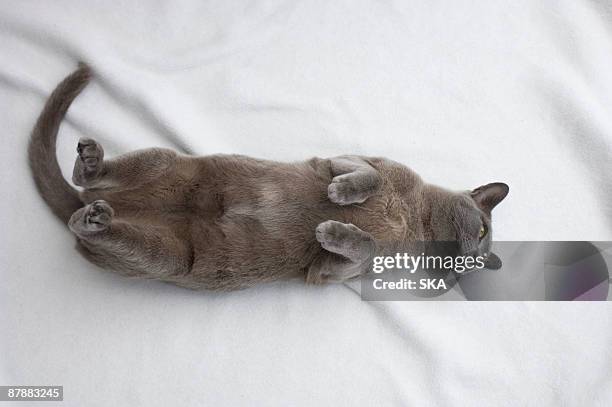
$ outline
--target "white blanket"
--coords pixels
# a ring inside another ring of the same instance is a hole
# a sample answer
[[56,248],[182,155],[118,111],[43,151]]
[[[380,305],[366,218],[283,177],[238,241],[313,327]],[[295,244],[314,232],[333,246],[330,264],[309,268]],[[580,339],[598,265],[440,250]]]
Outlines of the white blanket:
[[0,385],[63,385],[65,406],[160,406],[319,405],[612,406],[612,310],[608,303],[519,303],[361,302],[358,284],[311,287],[295,282],[273,284],[230,294],[198,293],[161,283],[125,279],[91,265],[74,250],[74,238],[38,197],[25,159],[28,135],[50,91],[82,60],[90,63],[98,75],[72,107],[59,135],[58,157],[65,175],[70,177],[78,136],[93,137],[103,144],[109,156],[149,146],[166,146],[197,154],[238,153],[285,161],[350,153],[385,156],[407,164],[431,182],[460,190],[498,180],[511,186],[510,196],[494,211],[494,235],[497,240],[612,240],[612,7],[604,1],[514,1],[510,2],[353,0],[331,1],[134,1],[110,2],[13,0],[0,3],[1,242],[0,253]]

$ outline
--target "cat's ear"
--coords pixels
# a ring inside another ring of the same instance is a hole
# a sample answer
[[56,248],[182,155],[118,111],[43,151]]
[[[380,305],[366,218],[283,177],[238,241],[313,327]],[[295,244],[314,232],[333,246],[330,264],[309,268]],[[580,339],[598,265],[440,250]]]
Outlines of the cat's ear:
[[485,212],[490,213],[494,207],[502,201],[507,195],[510,189],[506,183],[492,183],[476,188],[470,194],[473,199],[481,210]]

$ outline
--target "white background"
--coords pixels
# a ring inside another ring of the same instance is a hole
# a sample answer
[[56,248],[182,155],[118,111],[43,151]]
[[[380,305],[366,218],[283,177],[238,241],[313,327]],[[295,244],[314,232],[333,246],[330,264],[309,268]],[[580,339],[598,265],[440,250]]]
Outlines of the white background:
[[510,196],[494,211],[494,235],[497,240],[612,240],[612,6],[604,1],[290,1],[154,1],[90,2],[75,1],[3,1],[0,5],[1,242],[0,247],[0,384],[64,385],[65,406],[336,405],[455,405],[604,406],[612,404],[612,310],[609,303],[366,303],[359,300],[358,284],[310,288],[296,282],[274,284],[229,294],[198,293],[155,282],[130,280],[105,272],[86,262],[74,249],[74,238],[37,196],[26,161],[27,136],[49,93],[82,59],[92,65],[98,76],[73,105],[59,135],[58,157],[65,175],[70,175],[78,136],[94,137],[104,145],[108,156],[150,146],[166,146],[197,154],[238,153],[283,161],[349,153],[386,156],[409,165],[427,180],[456,190],[502,180],[511,186]]

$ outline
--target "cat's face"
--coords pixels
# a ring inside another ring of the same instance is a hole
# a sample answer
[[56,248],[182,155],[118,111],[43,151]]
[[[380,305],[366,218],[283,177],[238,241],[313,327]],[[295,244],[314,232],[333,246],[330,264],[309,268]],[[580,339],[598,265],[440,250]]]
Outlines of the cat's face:
[[461,254],[464,255],[485,257],[485,267],[489,269],[498,269],[503,265],[498,256],[491,252],[492,238],[491,212],[506,196],[509,191],[508,185],[501,183],[492,183],[477,188],[472,191],[461,196],[452,203],[452,207],[449,213]]
[[430,189],[431,215],[428,220],[427,227],[429,231],[428,244],[429,250],[436,252],[444,252],[458,256],[485,257],[485,267],[491,269],[499,269],[502,263],[498,256],[491,252],[492,242],[492,228],[491,211],[507,196],[510,187],[503,183],[491,183],[466,192],[458,193],[440,189]]

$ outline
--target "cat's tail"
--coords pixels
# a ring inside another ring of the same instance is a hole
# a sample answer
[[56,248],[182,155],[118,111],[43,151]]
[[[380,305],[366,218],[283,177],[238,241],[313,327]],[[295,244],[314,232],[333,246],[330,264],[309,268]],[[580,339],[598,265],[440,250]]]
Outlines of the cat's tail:
[[63,178],[56,156],[56,141],[60,124],[72,102],[87,84],[91,77],[91,69],[83,63],[79,63],[78,69],[63,80],[51,94],[44,107],[31,134],[28,152],[30,165],[36,185],[40,194],[52,210],[63,222],[67,223],[73,212],[83,206],[77,191]]

